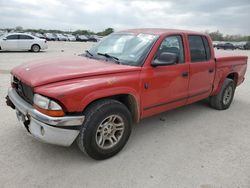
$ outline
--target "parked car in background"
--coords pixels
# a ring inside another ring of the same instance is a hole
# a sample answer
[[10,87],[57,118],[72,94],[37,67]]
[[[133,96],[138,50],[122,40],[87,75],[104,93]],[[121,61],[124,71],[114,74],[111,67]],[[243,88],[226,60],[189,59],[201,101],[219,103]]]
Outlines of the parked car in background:
[[250,41],[248,42],[246,42],[243,47],[244,50],[250,50]]
[[212,43],[214,48],[218,47],[216,46],[221,42],[218,41],[213,41]]
[[93,42],[97,42],[98,40],[96,36],[92,35],[88,36],[88,41]]
[[76,37],[76,41],[87,42],[88,41],[88,37],[87,37],[84,35],[77,35]]
[[76,41],[76,37],[74,35],[70,34],[64,34],[65,37],[67,37],[68,41]]
[[0,36],[4,35],[6,32],[2,30],[0,30]]
[[43,34],[39,33],[33,33],[33,36],[35,36],[42,39],[46,39],[46,38]]
[[24,33],[9,33],[0,37],[0,49],[6,51],[24,51],[29,50],[35,52],[39,52],[40,50],[44,50],[48,48],[47,42],[45,39],[41,39],[32,35]]
[[234,50],[237,48],[231,43],[223,43],[219,44],[215,47],[218,49],[223,49],[225,50],[229,49]]
[[67,37],[62,34],[59,33],[54,35],[57,37],[58,41],[67,41],[69,39]]
[[51,33],[45,33],[44,35],[46,39],[46,40],[51,41],[56,41],[57,39],[55,35]]
[[244,46],[245,42],[234,42],[233,45],[234,45],[236,49],[242,49],[240,50],[244,49]]

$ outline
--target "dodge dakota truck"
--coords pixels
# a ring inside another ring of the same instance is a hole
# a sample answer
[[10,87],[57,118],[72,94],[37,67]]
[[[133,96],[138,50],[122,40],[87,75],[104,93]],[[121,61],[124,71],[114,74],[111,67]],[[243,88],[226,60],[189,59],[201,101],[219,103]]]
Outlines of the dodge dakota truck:
[[41,61],[34,63],[29,63],[18,66],[11,71],[11,85],[6,98],[7,105],[15,109],[18,120],[30,135],[43,142],[65,146],[70,146],[75,140],[81,150],[96,160],[105,159],[115,155],[124,147],[131,133],[131,126],[144,118],[169,110],[186,105],[208,98],[212,107],[218,110],[224,110],[230,107],[236,87],[244,81],[244,77],[247,67],[247,56],[216,56],[209,36],[203,33],[181,30],[159,29],[132,29],[111,34],[83,54],[69,58],[65,58]]

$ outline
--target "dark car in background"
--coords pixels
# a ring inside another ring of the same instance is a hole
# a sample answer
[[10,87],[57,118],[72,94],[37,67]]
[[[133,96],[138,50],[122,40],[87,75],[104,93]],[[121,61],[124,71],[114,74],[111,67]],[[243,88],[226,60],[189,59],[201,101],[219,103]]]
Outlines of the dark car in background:
[[85,42],[86,42],[90,39],[84,35],[77,35],[76,37],[76,41]]
[[97,42],[98,41],[97,37],[96,37],[92,35],[91,35],[89,36],[88,37],[88,41],[93,42]]
[[234,50],[237,48],[231,43],[219,43],[221,44],[217,44],[216,48],[218,49],[222,49],[227,50],[227,49]]
[[247,43],[243,46],[244,50],[250,50],[250,40],[249,42],[245,42]]
[[46,38],[43,34],[39,33],[32,33],[34,37],[35,36],[42,39],[46,39]]

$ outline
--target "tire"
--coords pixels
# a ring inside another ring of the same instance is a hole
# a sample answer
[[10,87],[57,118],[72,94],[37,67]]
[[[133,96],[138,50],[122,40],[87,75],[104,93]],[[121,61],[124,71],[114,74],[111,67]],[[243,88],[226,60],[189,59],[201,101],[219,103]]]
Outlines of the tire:
[[113,156],[119,152],[125,145],[131,133],[132,118],[130,113],[126,106],[118,101],[110,99],[106,99],[99,101],[95,102],[88,107],[84,113],[85,117],[85,120],[80,130],[80,132],[77,138],[77,143],[80,150],[87,154],[92,158],[97,160],[101,160],[109,158]]
[[229,108],[233,100],[235,89],[236,86],[234,81],[231,79],[226,78],[219,93],[217,95],[210,97],[210,106],[218,110],[224,110]]
[[34,52],[39,52],[40,50],[40,46],[36,44],[34,44],[33,46],[32,44],[31,51]]

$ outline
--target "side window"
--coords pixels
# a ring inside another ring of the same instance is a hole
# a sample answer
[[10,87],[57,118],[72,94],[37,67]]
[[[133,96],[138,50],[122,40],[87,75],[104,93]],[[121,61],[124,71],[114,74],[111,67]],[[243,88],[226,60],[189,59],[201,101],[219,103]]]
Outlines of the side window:
[[9,40],[17,40],[18,39],[18,35],[10,35],[6,37],[8,41]]
[[207,39],[204,35],[202,38],[203,38],[203,42],[205,46],[206,54],[207,61],[208,60],[212,59],[211,58],[211,53],[209,44]]
[[202,37],[200,36],[195,35],[191,35],[188,37],[190,50],[191,58],[191,62],[194,62],[207,61],[206,49],[205,48]]
[[178,59],[178,63],[184,63],[184,54],[182,38],[182,37],[178,35],[176,36],[170,36],[165,38],[162,42],[156,54],[156,60],[161,53],[166,52],[171,53],[175,53],[177,55]]
[[20,35],[20,39],[23,40],[29,40],[33,39],[33,37],[26,35]]

